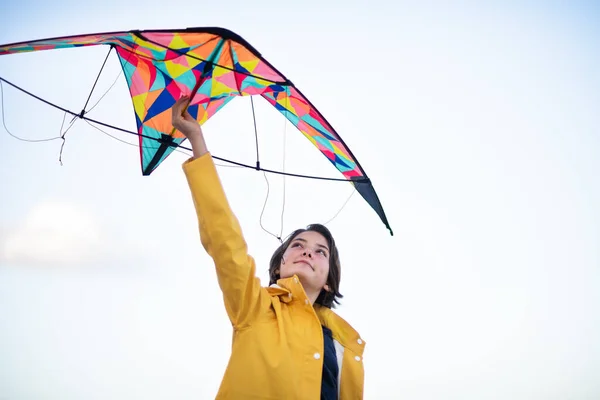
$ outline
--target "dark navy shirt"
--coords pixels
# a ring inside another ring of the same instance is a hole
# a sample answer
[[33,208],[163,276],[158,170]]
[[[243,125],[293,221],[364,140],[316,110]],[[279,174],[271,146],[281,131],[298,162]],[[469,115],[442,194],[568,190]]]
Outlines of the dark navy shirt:
[[323,326],[322,325],[324,342],[324,355],[322,379],[321,394],[321,400],[338,400],[338,363],[331,330]]

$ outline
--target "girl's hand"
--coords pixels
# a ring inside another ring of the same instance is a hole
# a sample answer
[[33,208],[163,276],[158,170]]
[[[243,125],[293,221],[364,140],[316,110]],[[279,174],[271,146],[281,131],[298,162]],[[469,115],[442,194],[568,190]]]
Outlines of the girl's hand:
[[172,123],[173,127],[182,133],[189,141],[192,147],[193,153],[193,157],[196,158],[200,157],[208,152],[200,124],[192,117],[186,109],[185,114],[183,110],[190,101],[189,96],[184,96],[177,101],[172,108]]
[[182,133],[190,142],[194,142],[202,136],[202,129],[198,123],[189,113],[187,109],[183,112],[184,108],[188,105],[190,100],[189,96],[184,96],[178,100],[172,108],[172,121],[173,127]]

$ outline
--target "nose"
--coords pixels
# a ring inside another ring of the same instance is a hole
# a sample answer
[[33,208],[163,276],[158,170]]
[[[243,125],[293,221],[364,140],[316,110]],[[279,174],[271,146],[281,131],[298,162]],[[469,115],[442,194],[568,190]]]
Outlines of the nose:
[[304,251],[303,255],[305,256],[309,256],[307,257],[312,258],[312,253],[308,251]]

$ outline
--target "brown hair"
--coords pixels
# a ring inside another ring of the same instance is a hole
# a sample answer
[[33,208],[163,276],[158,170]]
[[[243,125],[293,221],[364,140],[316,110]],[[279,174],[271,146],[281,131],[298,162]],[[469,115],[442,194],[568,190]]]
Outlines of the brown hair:
[[339,290],[341,275],[341,268],[338,251],[333,237],[328,228],[320,224],[312,224],[304,228],[298,229],[291,233],[285,241],[279,246],[271,257],[269,271],[270,281],[270,285],[275,284],[280,277],[279,269],[283,255],[293,240],[301,233],[308,231],[313,231],[319,233],[324,236],[328,244],[329,250],[329,271],[326,284],[329,286],[330,291],[322,289],[315,303],[319,304],[328,308],[336,308],[335,304],[339,304],[339,299],[343,297]]

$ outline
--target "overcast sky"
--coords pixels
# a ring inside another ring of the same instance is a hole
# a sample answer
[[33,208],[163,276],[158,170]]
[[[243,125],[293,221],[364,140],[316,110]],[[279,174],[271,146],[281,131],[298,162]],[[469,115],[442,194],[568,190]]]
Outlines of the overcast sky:
[[[271,234],[285,234],[308,223],[328,221],[341,250],[343,304],[338,310],[365,338],[365,399],[597,399],[600,395],[600,210],[600,111],[600,8],[592,2],[545,2],[462,2],[450,7],[446,2],[267,2],[168,2],[137,1],[96,3],[23,1],[5,4],[0,15],[0,43],[76,34],[121,30],[221,26],[239,33],[297,85],[335,127],[372,180],[395,234],[392,238],[371,208],[348,184],[265,175],[249,169],[219,167],[224,185],[266,285],[269,258],[279,243]],[[78,119],[67,133],[60,166],[61,140],[33,143],[18,141],[0,126],[0,399],[214,399],[230,353],[231,333],[211,261],[200,245],[193,205],[181,166],[188,155],[174,152],[149,178],[141,176],[138,148],[107,136]],[[101,47],[0,56],[0,76],[75,112],[82,109],[108,49]],[[255,101],[262,167],[293,172],[340,177],[327,160],[265,101]],[[255,154],[251,106],[248,98],[235,100],[204,126],[209,147],[216,156],[253,163]],[[59,136],[63,114],[3,84],[3,118],[8,131],[22,138],[39,139]],[[125,82],[113,53],[90,101],[91,106],[116,82],[89,117],[134,130],[135,120]],[[113,131],[114,138],[135,144],[135,137]]]

